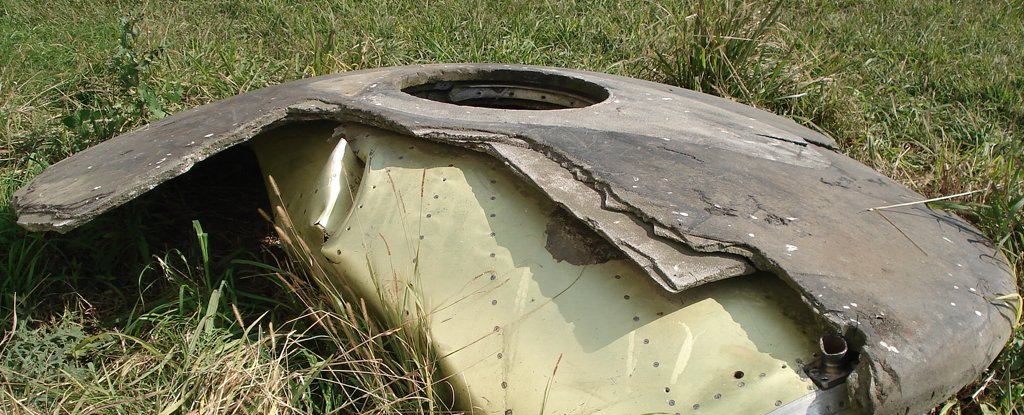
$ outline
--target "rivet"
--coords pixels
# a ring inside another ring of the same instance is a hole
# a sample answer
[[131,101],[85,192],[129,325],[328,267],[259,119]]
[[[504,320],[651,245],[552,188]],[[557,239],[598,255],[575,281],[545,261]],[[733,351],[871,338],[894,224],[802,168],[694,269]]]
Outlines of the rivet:
[[716,393],[714,396],[714,399],[718,400],[719,398],[720,400],[722,395],[720,393]]
[[429,213],[424,216],[427,218],[431,218],[432,216],[433,215]]
[[496,332],[500,332],[501,329],[500,326],[494,326],[493,331]]
[[669,400],[668,403],[669,406],[675,406],[675,400]]
[[629,300],[630,298],[631,297],[627,294],[626,296],[625,294],[623,298],[626,300]]
[[498,352],[496,356],[499,360],[500,359],[503,357],[503,353],[499,352],[499,354]]
[[658,367],[660,366],[660,363],[656,361],[657,362],[653,362],[653,367],[657,368]]
[[419,235],[419,239],[422,240],[424,239],[424,235]]
[[650,342],[650,340],[646,338],[644,339],[643,340],[643,344],[649,344]]
[[[501,384],[502,389],[506,389],[507,387],[507,382],[503,381]],[[505,412],[507,413],[507,414],[512,412],[510,410]]]
[[439,197],[439,195],[435,195],[437,194],[433,195],[434,200],[435,199],[438,199]]
[[342,253],[342,252],[340,249],[336,251],[337,255],[341,255]]
[[490,253],[489,256],[493,258],[496,257],[496,253]]
[[700,408],[700,404],[695,404],[691,407],[695,410],[699,410]]
[[738,381],[737,386],[742,388],[743,387],[745,386],[745,382],[739,382]]
[[497,300],[492,300],[491,303],[492,305],[496,305],[497,304]]
[[782,405],[782,401],[780,400],[776,400],[774,404],[777,408],[778,407]]
[[491,200],[496,200],[496,197],[495,196],[491,196],[490,199]]
[[633,321],[637,322],[641,319],[637,316],[634,316],[633,319]]
[[671,391],[669,387],[665,387],[664,390],[666,393],[670,393],[670,391]]
[[493,214],[488,215],[493,218],[494,217],[496,217],[496,214],[492,213]]
[[744,376],[745,375],[743,371],[735,371],[733,375],[735,379],[742,379]]
[[496,281],[496,276],[495,274],[491,274],[490,276],[490,280],[494,281],[495,279]]
[[621,275],[614,275],[614,278],[617,279],[621,279]]

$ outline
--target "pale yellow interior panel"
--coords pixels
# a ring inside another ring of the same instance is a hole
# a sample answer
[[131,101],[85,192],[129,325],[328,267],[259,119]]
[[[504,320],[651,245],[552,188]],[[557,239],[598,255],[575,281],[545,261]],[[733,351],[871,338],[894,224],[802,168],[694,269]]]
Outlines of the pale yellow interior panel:
[[336,280],[381,309],[407,310],[410,318],[423,318],[440,360],[441,369],[455,388],[462,409],[478,413],[489,413],[548,414],[703,413],[767,413],[812,392],[813,387],[798,368],[811,358],[817,347],[806,325],[792,315],[805,311],[793,293],[772,275],[758,274],[732,278],[673,295],[665,294],[639,267],[624,259],[596,256],[576,265],[549,251],[549,236],[560,231],[558,207],[490,156],[465,149],[413,139],[367,127],[346,124],[343,137],[332,136],[331,129],[283,128],[253,140],[264,173],[277,179],[286,208],[309,245],[320,249]]

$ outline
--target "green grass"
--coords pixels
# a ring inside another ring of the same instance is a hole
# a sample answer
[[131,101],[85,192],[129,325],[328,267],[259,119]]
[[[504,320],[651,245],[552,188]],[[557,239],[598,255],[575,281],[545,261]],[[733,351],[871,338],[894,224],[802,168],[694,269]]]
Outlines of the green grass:
[[[0,253],[0,324],[0,413],[218,413],[222,412],[343,413],[435,410],[448,399],[435,388],[428,347],[394,320],[374,320],[335,293],[317,288],[315,271],[284,261],[282,247],[272,242],[238,251],[230,232],[215,230],[217,217],[203,219],[208,241],[200,245],[190,217],[174,218],[146,203],[129,206],[67,236],[30,234],[15,227],[9,196],[45,167],[98,142],[174,112],[264,86],[310,76],[379,66],[440,62],[509,62],[587,69],[671,83],[725,96],[779,113],[834,136],[845,152],[929,197],[977,190],[971,196],[939,204],[968,218],[997,242],[1016,269],[1024,269],[1024,11],[1021,1],[959,2],[786,0],[772,6],[748,1],[648,2],[586,1],[497,3],[480,0],[415,2],[406,0],[313,2],[208,0],[188,2],[93,2],[9,0],[0,5]],[[999,360],[945,408],[948,412],[1024,414],[1024,331],[1017,330]]]

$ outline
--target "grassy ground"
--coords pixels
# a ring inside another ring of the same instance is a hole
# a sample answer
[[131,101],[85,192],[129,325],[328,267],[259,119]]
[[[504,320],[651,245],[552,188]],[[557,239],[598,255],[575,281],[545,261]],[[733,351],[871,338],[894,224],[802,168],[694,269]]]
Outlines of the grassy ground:
[[[181,2],[157,0],[141,3],[8,0],[0,5],[0,251],[8,254],[0,263],[0,413],[287,413],[435,411],[448,400],[432,378],[428,347],[402,327],[365,317],[359,304],[347,304],[307,280],[317,273],[286,260],[270,229],[261,229],[266,243],[245,244],[220,227],[224,219],[193,211],[196,195],[179,193],[149,198],[66,236],[28,234],[17,228],[8,202],[12,192],[48,165],[109,137],[183,109],[271,84],[313,75],[388,65],[436,62],[511,62],[588,69],[666,82],[725,96],[786,115],[835,136],[847,153],[930,197],[978,191],[942,205],[970,219],[997,242],[1018,270],[1024,265],[1024,8],[1019,1],[970,2],[893,0],[855,1],[836,0],[784,1],[773,6],[737,1],[691,3],[588,1],[498,3],[480,0],[415,2],[406,0],[313,2],[208,0]],[[1024,414],[1024,331],[1017,330],[1002,357],[942,410]]]

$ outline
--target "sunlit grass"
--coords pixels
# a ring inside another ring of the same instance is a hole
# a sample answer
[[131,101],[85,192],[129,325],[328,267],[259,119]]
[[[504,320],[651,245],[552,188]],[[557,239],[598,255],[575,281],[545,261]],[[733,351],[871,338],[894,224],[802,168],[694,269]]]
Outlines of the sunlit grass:
[[[359,2],[216,1],[123,3],[33,2],[14,0],[0,3],[0,253],[0,314],[5,318],[0,343],[0,413],[157,413],[272,412],[285,413],[429,411],[436,398],[429,376],[429,347],[400,337],[395,321],[371,321],[360,305],[308,281],[316,270],[273,260],[274,249],[244,255],[208,252],[189,238],[171,249],[159,243],[167,229],[140,211],[122,210],[119,217],[68,237],[31,235],[16,227],[9,200],[12,193],[47,166],[100,141],[168,114],[278,82],[329,73],[391,65],[442,62],[508,62],[585,69],[672,83],[728,97],[785,115],[835,137],[845,152],[930,198],[977,190],[969,196],[935,205],[964,215],[994,240],[1018,270],[1024,267],[1024,111],[1024,11],[1019,2],[789,1],[767,4],[744,0],[677,2],[578,1],[574,2],[405,1]],[[948,412],[988,410],[1024,414],[1024,331],[1017,330],[997,363],[947,407]],[[10,357],[32,339],[59,335],[76,342],[70,355],[55,347],[49,361]],[[13,367],[51,375],[44,385],[8,370]],[[388,366],[395,356],[413,366]]]

